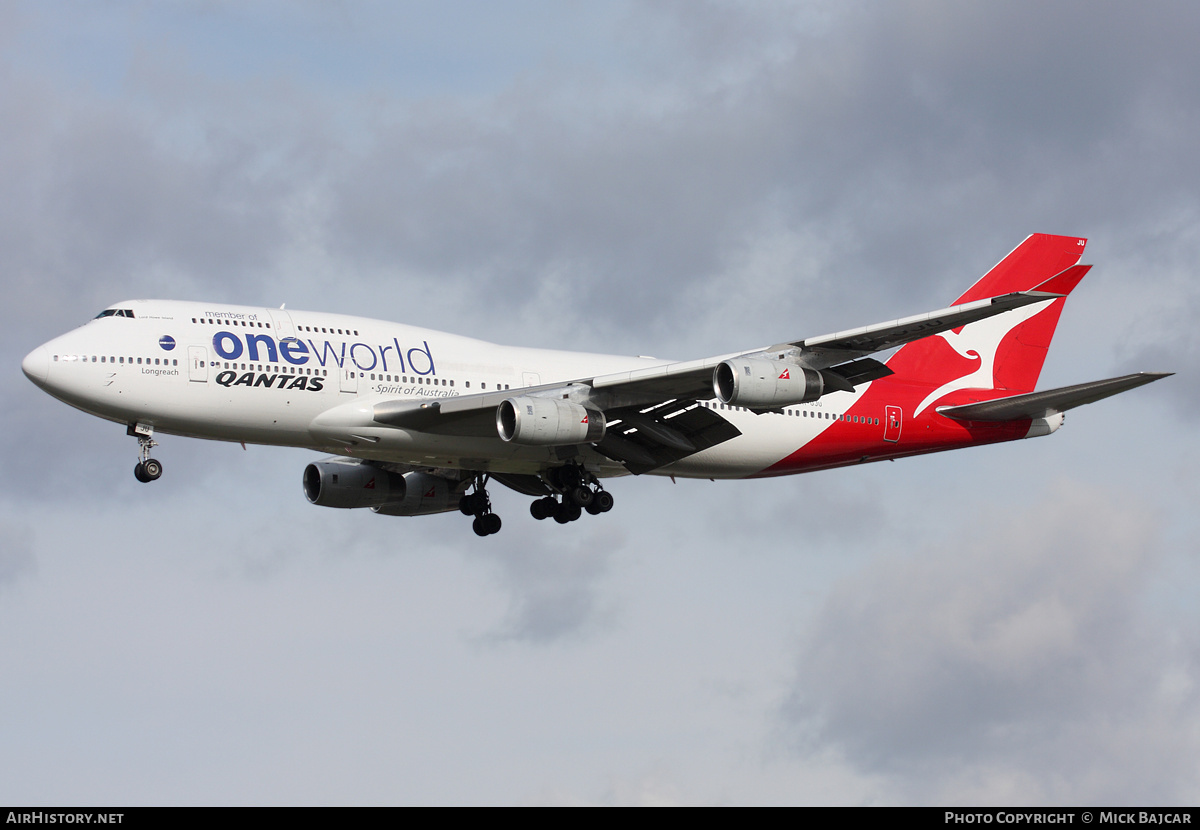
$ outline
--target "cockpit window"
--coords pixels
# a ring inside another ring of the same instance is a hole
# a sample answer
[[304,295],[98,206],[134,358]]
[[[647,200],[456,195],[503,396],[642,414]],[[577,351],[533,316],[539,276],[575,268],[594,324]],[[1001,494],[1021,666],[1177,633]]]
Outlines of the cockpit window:
[[97,315],[96,319],[115,316],[122,317],[133,318],[134,314],[132,309],[106,309]]

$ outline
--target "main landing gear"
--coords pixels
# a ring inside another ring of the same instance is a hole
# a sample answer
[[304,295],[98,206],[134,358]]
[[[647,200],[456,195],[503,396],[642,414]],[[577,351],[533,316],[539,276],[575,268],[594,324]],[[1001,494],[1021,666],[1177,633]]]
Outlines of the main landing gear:
[[[612,510],[614,497],[602,487],[594,474],[574,463],[549,469],[540,476],[546,486],[539,482],[517,487],[508,478],[497,479],[519,492],[535,495],[539,490],[546,493],[547,487],[557,495],[546,495],[533,501],[530,506],[530,513],[537,520],[552,518],[562,525],[581,518],[584,512],[595,515]],[[460,497],[459,508],[464,515],[474,516],[472,527],[477,535],[483,537],[499,532],[502,524],[500,517],[492,511],[491,500],[486,488],[491,476],[480,474],[474,477],[469,486],[474,489]]]
[[153,428],[139,424],[129,426],[127,433],[137,437],[139,445],[139,460],[134,469],[135,478],[140,482],[147,483],[154,481],[161,477],[163,470],[162,463],[151,457],[150,452],[152,448],[158,445],[153,439]]
[[486,476],[479,476],[474,481],[474,492],[462,495],[459,504],[459,509],[465,515],[471,515],[475,516],[472,526],[474,532],[480,537],[498,533],[502,525],[501,517],[492,512],[490,498],[486,490]]
[[553,517],[557,523],[564,524],[579,519],[584,511],[596,515],[611,510],[614,502],[613,496],[601,487],[594,475],[575,464],[548,470],[545,476],[546,482],[562,494],[560,499],[550,495],[536,500],[530,506],[530,513],[537,521]]

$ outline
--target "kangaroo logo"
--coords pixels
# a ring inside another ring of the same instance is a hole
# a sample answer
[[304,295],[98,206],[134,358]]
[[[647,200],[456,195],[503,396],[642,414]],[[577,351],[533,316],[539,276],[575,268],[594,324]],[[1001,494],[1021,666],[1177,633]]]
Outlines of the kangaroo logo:
[[1008,334],[1020,325],[1047,308],[1048,301],[1029,305],[980,321],[966,325],[957,333],[950,331],[937,334],[960,356],[979,363],[974,371],[951,380],[938,387],[921,402],[914,412],[914,417],[920,415],[927,407],[947,394],[962,389],[974,388],[995,389],[995,359],[1000,344]]

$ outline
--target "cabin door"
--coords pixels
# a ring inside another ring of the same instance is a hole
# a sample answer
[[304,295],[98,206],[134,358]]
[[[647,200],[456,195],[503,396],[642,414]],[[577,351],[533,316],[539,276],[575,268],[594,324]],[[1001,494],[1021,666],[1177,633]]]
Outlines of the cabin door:
[[193,382],[206,382],[208,378],[208,368],[207,349],[203,346],[188,346],[189,362],[189,380]]
[[885,441],[894,442],[898,442],[901,434],[902,424],[902,411],[900,407],[896,406],[885,406],[885,427],[883,437]]

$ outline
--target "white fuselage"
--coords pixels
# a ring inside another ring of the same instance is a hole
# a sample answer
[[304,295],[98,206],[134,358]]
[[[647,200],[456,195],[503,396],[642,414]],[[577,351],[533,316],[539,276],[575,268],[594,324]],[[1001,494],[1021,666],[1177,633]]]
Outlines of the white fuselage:
[[[332,412],[365,411],[381,401],[428,401],[484,392],[507,391],[668,364],[666,360],[500,346],[479,340],[396,323],[332,314],[148,299],[117,304],[113,315],[100,317],[45,344],[25,359],[25,372],[46,391],[81,410],[119,423],[148,425],[158,432],[229,441],[304,447],[342,455],[425,466],[533,474],[562,462],[554,447],[525,446],[490,437],[453,436],[380,425],[354,431],[362,441],[349,445]],[[845,411],[866,389],[833,393],[816,402],[760,414],[705,401],[742,431],[741,436],[653,472],[664,475],[734,478],[759,474],[825,431],[835,421],[807,416],[820,411]],[[599,475],[621,475],[625,468],[588,448],[584,462]]]

